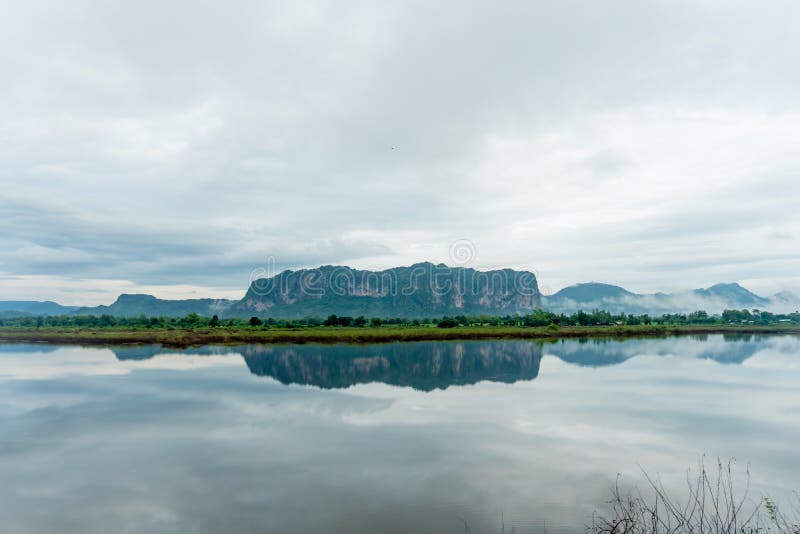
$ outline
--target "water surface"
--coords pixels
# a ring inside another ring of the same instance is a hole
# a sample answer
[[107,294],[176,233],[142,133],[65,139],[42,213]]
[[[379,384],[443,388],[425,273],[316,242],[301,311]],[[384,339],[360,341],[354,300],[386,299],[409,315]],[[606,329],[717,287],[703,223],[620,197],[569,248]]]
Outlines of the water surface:
[[641,483],[640,466],[660,473],[668,486],[680,488],[686,469],[702,455],[738,458],[739,465],[751,464],[754,497],[767,494],[781,499],[800,486],[800,338],[789,336],[709,336],[625,341],[568,340],[555,343],[520,341],[427,342],[374,345],[256,345],[175,350],[154,346],[103,348],[39,345],[0,345],[0,515],[4,532],[464,532],[465,521],[473,532],[498,532],[503,522],[521,532],[581,532],[595,509],[602,506],[618,472],[626,484]]

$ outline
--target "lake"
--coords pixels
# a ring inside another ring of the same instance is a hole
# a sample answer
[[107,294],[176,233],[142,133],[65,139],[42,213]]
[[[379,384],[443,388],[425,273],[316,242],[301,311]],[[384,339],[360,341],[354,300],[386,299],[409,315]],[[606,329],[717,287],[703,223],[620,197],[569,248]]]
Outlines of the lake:
[[509,532],[583,532],[594,510],[602,508],[619,472],[623,486],[643,485],[642,469],[659,474],[668,488],[684,488],[686,474],[705,453],[708,462],[735,457],[740,474],[751,465],[751,495],[787,499],[800,484],[800,338],[792,336],[709,336],[658,339],[531,341],[424,342],[375,345],[284,345],[212,346],[176,350],[156,346],[96,347],[9,344],[0,346],[0,532],[110,532],[199,532],[466,532]]

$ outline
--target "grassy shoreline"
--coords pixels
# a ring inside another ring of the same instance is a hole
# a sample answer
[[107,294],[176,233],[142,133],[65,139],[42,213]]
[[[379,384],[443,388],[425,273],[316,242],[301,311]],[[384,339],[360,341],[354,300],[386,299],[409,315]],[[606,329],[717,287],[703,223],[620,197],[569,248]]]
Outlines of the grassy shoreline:
[[230,328],[158,329],[53,327],[45,328],[0,328],[0,342],[22,342],[113,345],[120,344],[158,344],[177,347],[210,344],[280,343],[379,343],[405,341],[524,339],[658,337],[680,335],[724,334],[800,334],[800,325],[637,325],[633,326],[581,326],[563,327],[554,331],[544,327],[526,327],[492,326],[447,328],[423,327],[313,327],[296,329],[274,328]]

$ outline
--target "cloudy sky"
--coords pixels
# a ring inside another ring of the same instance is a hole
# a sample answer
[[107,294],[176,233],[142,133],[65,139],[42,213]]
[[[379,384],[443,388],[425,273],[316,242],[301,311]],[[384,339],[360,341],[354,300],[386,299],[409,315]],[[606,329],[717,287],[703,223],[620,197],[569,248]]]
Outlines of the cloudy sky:
[[162,297],[241,296],[252,272],[274,257],[278,268],[339,264],[375,269],[426,260],[450,262],[451,244],[463,239],[474,245],[470,266],[534,269],[546,293],[577,281],[605,281],[639,291],[686,289],[729,280],[766,293],[782,288],[800,289],[800,77],[800,4],[794,2],[691,1],[331,2],[201,1],[0,0],[4,15],[0,21],[0,299],[55,299],[68,304],[110,303],[119,292],[148,291]]

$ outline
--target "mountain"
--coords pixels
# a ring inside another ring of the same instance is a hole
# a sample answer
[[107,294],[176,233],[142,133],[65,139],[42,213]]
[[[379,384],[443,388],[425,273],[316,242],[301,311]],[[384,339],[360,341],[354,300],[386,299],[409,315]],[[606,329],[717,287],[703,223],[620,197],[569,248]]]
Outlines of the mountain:
[[769,299],[764,298],[757,295],[744,288],[737,283],[720,283],[705,289],[695,289],[693,293],[705,299],[718,300],[729,304],[735,308],[745,308],[762,307],[766,306],[770,303]]
[[639,295],[630,292],[621,287],[608,284],[591,282],[578,284],[564,288],[552,295],[543,297],[543,304],[546,309],[557,312],[572,313],[579,310],[589,311],[593,309],[604,309],[618,313],[625,309],[629,308]]
[[588,301],[604,299],[624,298],[635,296],[635,294],[628,291],[621,287],[602,283],[590,282],[592,283],[581,283],[562,289],[547,299],[554,299],[582,301]]
[[770,311],[789,312],[800,310],[800,297],[789,291],[784,290],[774,294],[770,300],[771,302],[770,307]]
[[26,317],[31,317],[35,315],[25,312],[8,310],[10,311],[0,311],[0,319],[8,319]]
[[348,316],[409,317],[438,317],[444,315],[476,315],[480,314],[501,315],[529,312],[541,306],[540,294],[535,276],[531,272],[508,269],[485,271],[425,262],[381,271],[368,271],[328,265],[316,269],[288,270],[269,278],[260,279],[253,282],[242,300],[231,307],[228,315],[278,317],[326,316],[332,314]]
[[584,283],[567,287],[552,295],[543,297],[544,309],[558,313],[572,313],[583,310],[603,309],[612,313],[644,314],[659,315],[669,313],[686,313],[699,310],[704,310],[710,313],[719,313],[725,309],[771,309],[777,306],[778,302],[759,296],[736,283],[720,283],[709,287],[683,292],[672,293],[636,294],[618,286],[598,283]]
[[0,301],[0,314],[3,317],[16,317],[46,315],[61,315],[69,313],[79,308],[74,306],[63,306],[57,303],[50,301]]
[[51,301],[0,301],[0,319],[42,315],[109,315],[125,317],[150,316],[182,317],[190,313],[206,316],[280,318],[325,317],[331,314],[346,316],[425,318],[447,315],[501,315],[526,314],[539,307],[557,313],[571,313],[601,309],[614,313],[662,315],[669,313],[686,313],[703,310],[715,315],[726,309],[759,309],[785,314],[800,309],[800,297],[788,291],[781,291],[769,298],[762,297],[735,283],[720,283],[709,287],[674,293],[637,294],[619,286],[595,282],[574,284],[548,296],[541,296],[534,273],[509,269],[486,271],[424,262],[380,271],[359,270],[344,266],[327,265],[312,269],[286,270],[274,276],[253,281],[242,300],[208,299],[166,300],[143,294],[121,294],[112,305],[89,307],[64,306]]
[[[601,309],[614,313],[647,313],[650,306],[644,300],[645,296],[633,293],[619,286],[602,283],[593,282],[589,283],[581,283],[566,287],[552,295],[543,297],[543,305],[546,310],[561,313],[571,314],[581,310],[586,311]],[[652,300],[663,300],[663,294],[650,295]]]
[[800,302],[800,297],[793,293],[789,291],[784,290],[774,294],[771,300],[774,302],[795,303]]
[[73,313],[77,315],[101,315],[105,314],[123,317],[136,317],[140,315],[174,317],[182,317],[190,313],[196,313],[203,316],[222,315],[235,301],[221,299],[201,299],[167,300],[159,299],[153,296],[144,294],[122,294],[109,306],[85,307],[77,309]]

